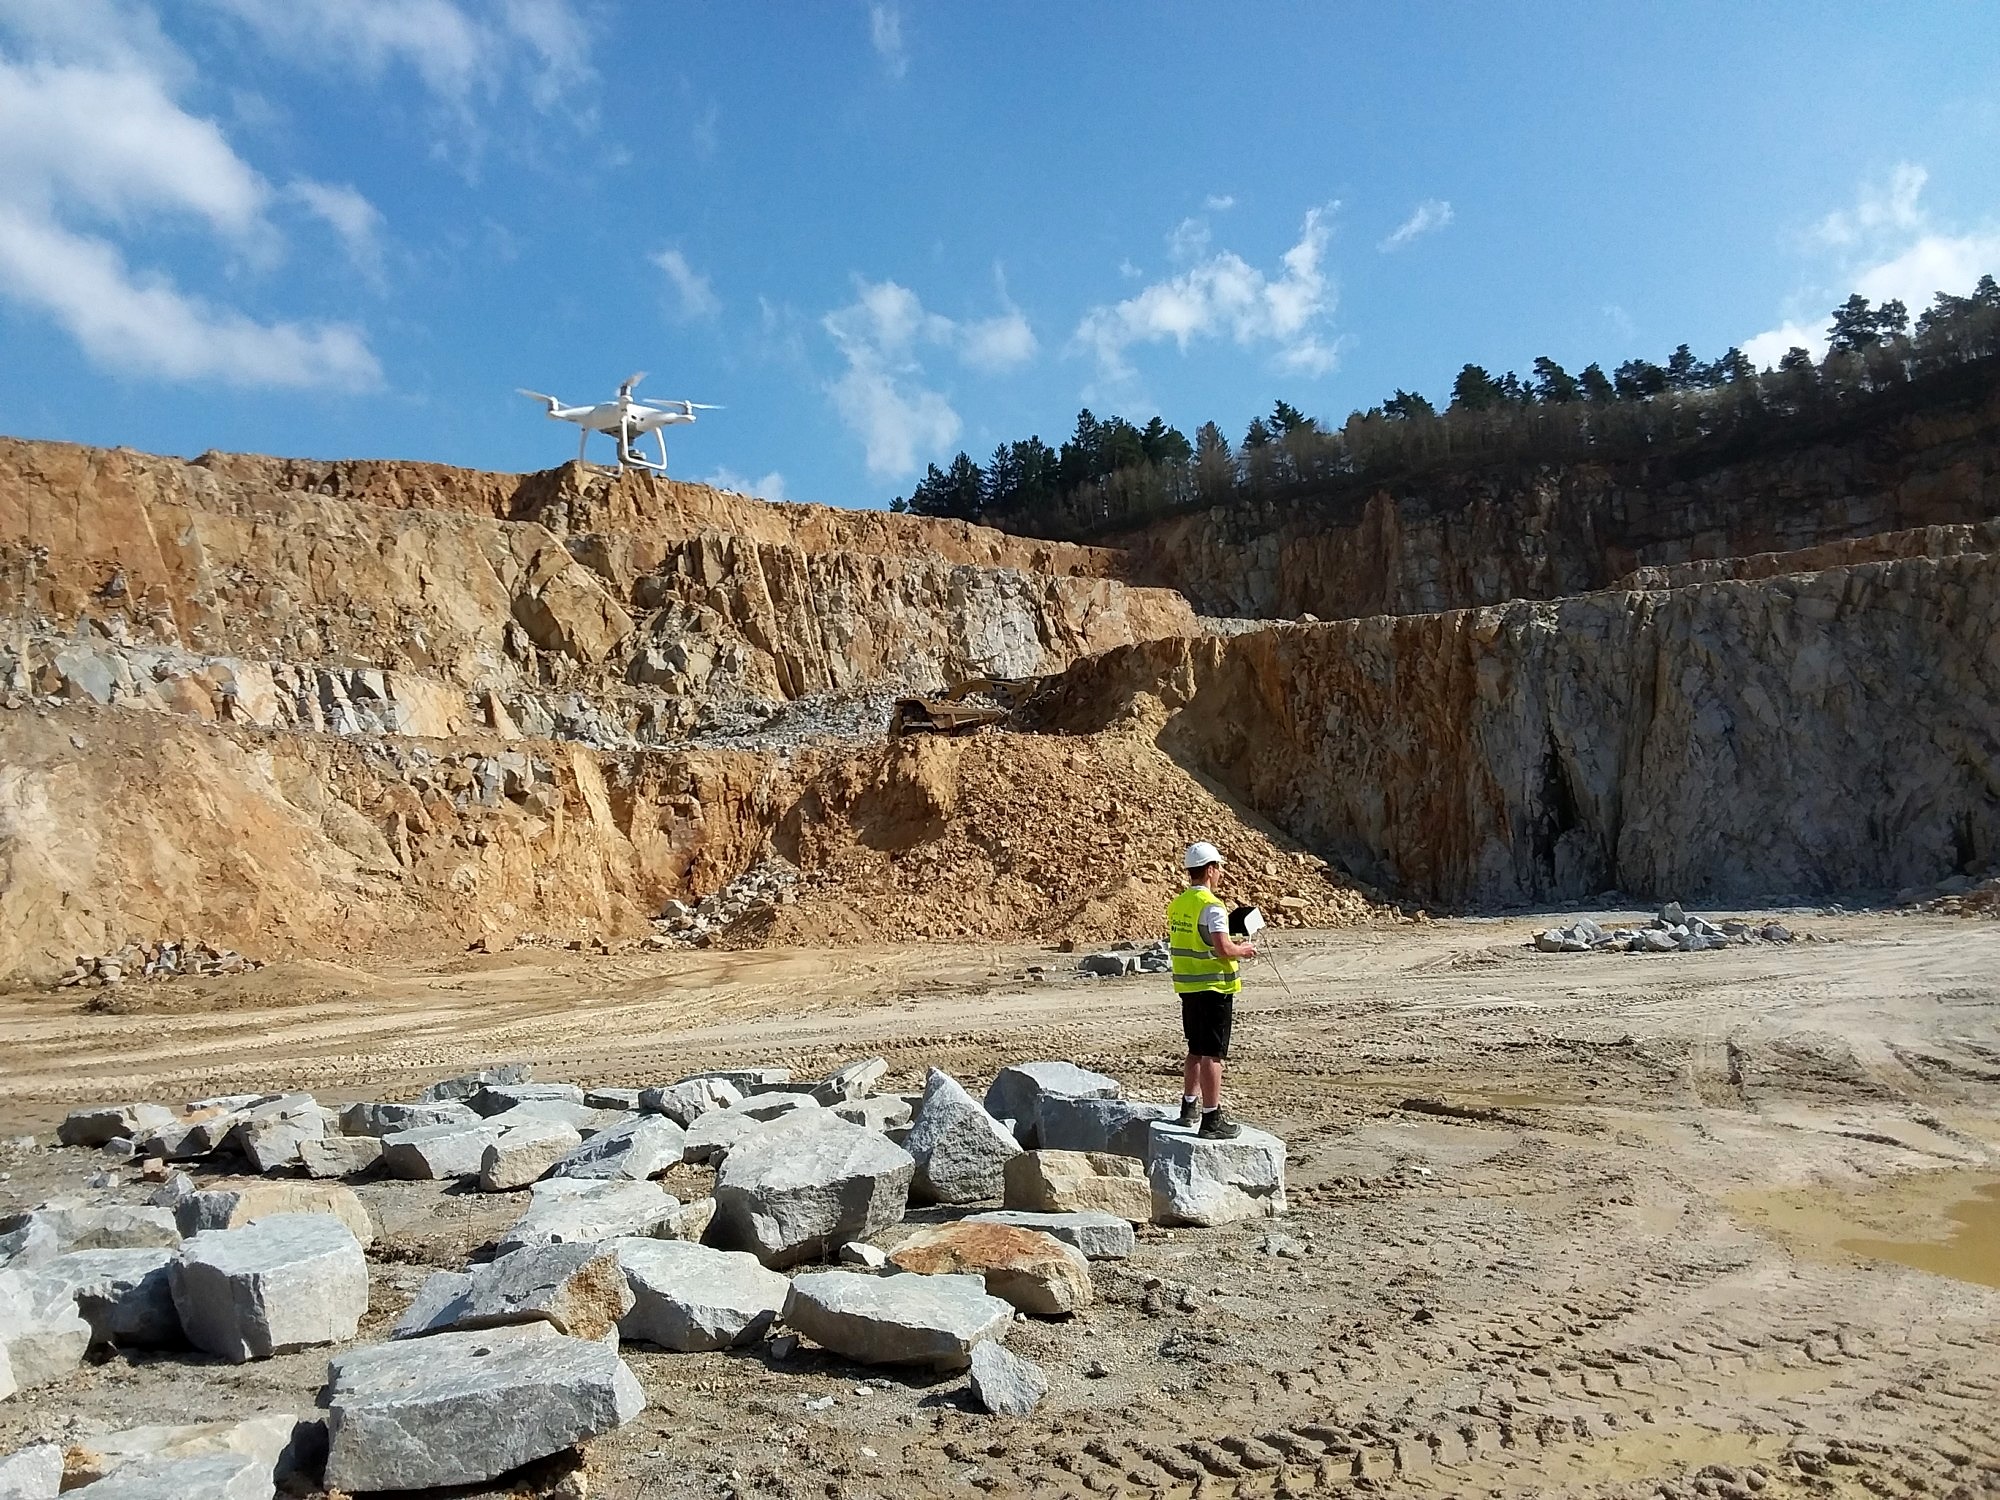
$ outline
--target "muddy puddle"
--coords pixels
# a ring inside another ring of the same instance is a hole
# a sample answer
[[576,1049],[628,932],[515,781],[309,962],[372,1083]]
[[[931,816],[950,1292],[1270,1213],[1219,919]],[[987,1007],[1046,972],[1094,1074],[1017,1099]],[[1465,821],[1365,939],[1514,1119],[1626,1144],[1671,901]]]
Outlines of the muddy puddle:
[[1784,1240],[1796,1253],[1823,1260],[1853,1257],[1900,1265],[1942,1277],[2000,1289],[2000,1178],[1990,1173],[1937,1172],[1877,1185],[1854,1193],[1825,1188],[1744,1194],[1729,1199],[1729,1206],[1740,1217]]

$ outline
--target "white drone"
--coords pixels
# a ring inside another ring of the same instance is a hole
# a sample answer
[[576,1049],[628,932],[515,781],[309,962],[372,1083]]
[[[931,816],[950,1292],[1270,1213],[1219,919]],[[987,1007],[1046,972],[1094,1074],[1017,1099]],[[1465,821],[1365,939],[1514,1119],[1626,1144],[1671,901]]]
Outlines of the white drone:
[[[619,386],[617,399],[592,405],[565,406],[556,397],[523,389],[518,393],[546,403],[549,418],[576,423],[582,428],[577,461],[585,461],[588,438],[594,431],[616,436],[618,463],[665,475],[667,468],[667,450],[662,430],[667,426],[694,423],[697,410],[716,410],[722,408],[684,400],[643,403],[633,398],[632,391],[645,375],[643,371],[635,373]],[[657,464],[639,454],[634,441],[650,431],[660,446]]]

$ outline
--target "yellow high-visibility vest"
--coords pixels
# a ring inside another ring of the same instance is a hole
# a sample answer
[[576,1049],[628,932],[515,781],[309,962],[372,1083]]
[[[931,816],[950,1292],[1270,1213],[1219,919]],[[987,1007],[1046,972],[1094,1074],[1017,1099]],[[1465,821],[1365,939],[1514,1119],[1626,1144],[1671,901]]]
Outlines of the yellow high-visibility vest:
[[1167,911],[1173,981],[1176,993],[1214,991],[1232,995],[1241,989],[1237,960],[1218,956],[1198,930],[1203,909],[1220,904],[1205,886],[1190,886],[1171,902]]

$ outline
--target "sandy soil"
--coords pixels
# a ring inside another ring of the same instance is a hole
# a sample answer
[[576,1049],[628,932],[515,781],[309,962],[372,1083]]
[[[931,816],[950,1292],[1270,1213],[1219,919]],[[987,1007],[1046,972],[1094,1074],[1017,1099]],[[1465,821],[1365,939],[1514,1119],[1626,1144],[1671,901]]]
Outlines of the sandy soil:
[[[1533,954],[1528,920],[1398,924],[1280,936],[1241,1005],[1231,1085],[1239,1112],[1290,1140],[1293,1214],[1281,1224],[1147,1232],[1133,1261],[1096,1266],[1100,1304],[1066,1324],[1019,1322],[1008,1343],[1049,1370],[1050,1401],[1028,1420],[975,1416],[960,1380],[885,1376],[805,1352],[685,1356],[628,1348],[652,1406],[588,1455],[589,1492],[611,1497],[1397,1493],[1429,1495],[1978,1495],[2000,1490],[2000,923],[1943,918],[1787,915],[1820,942],[1663,957]],[[603,958],[526,951],[420,968],[283,965],[235,980],[131,990],[115,1014],[84,1011],[75,992],[0,997],[0,1133],[43,1130],[72,1102],[303,1085],[328,1101],[407,1094],[425,1079],[493,1060],[529,1059],[544,1078],[645,1084],[721,1061],[786,1063],[804,1072],[879,1051],[908,1088],[932,1062],[980,1083],[1007,1060],[1064,1056],[1118,1075],[1141,1097],[1175,1092],[1179,1045],[1173,1005],[1160,980],[1078,981],[1045,949],[942,947],[825,956],[775,952]],[[0,1405],[0,1451],[29,1436],[310,1406],[325,1369],[322,1351],[227,1370],[183,1358],[112,1358],[59,1387]],[[525,1194],[484,1197],[398,1182],[360,1186],[381,1225],[368,1337],[388,1326],[430,1265],[458,1263],[518,1213]],[[103,1164],[81,1152],[8,1149],[0,1201],[30,1203]]]

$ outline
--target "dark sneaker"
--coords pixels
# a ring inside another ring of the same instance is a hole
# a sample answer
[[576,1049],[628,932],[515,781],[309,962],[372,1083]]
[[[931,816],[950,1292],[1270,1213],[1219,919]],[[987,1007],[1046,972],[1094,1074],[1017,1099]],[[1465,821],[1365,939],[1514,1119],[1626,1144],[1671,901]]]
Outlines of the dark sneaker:
[[1203,1113],[1198,1099],[1196,1100],[1184,1100],[1177,1123],[1184,1128],[1195,1128],[1201,1121]]
[[1240,1135],[1242,1126],[1228,1117],[1222,1107],[1203,1113],[1198,1134],[1200,1138],[1225,1140],[1235,1138]]

